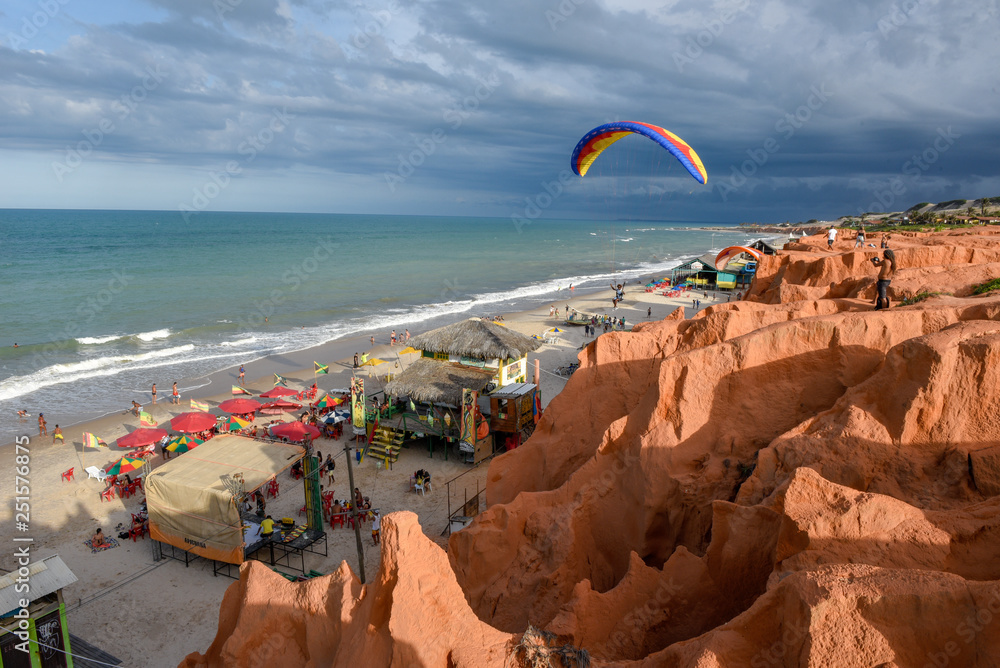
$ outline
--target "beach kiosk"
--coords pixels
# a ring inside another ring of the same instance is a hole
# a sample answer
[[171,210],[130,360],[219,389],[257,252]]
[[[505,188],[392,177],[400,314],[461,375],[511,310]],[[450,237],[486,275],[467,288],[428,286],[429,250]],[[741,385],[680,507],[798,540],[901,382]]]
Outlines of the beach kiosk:
[[[449,441],[460,440],[460,449],[477,461],[493,451],[493,434],[479,435],[488,428],[462,429],[465,416],[467,391],[475,392],[478,400],[483,397],[479,412],[489,414],[489,401],[486,396],[508,386],[525,384],[527,377],[527,354],[541,346],[540,342],[495,322],[478,318],[470,318],[414,337],[410,344],[421,351],[421,357],[385,386],[386,393],[395,397],[405,397],[421,407],[402,417],[401,429],[419,433],[433,433]],[[489,424],[487,417],[481,420]]]
[[[77,656],[77,665],[120,665],[121,661],[71,634],[68,628],[62,589],[79,580],[57,554],[31,563],[25,567],[0,576],[0,668],[73,668]],[[96,659],[99,664],[79,659]]]
[[189,563],[192,558],[201,557],[217,562],[214,572],[230,575],[227,565],[240,565],[264,549],[271,563],[275,563],[274,550],[284,557],[297,556],[303,558],[301,551],[313,551],[312,544],[322,540],[325,548],[326,534],[320,530],[290,527],[287,535],[265,537],[260,534],[260,518],[240,512],[239,503],[243,496],[271,484],[279,474],[304,457],[306,448],[294,444],[262,441],[239,436],[219,436],[160,466],[145,477],[144,487],[146,492],[150,536],[161,543],[162,555]]

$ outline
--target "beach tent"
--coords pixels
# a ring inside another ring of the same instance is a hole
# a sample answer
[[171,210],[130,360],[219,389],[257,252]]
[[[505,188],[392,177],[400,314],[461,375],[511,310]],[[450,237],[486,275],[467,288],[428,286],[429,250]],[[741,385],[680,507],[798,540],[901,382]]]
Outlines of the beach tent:
[[294,444],[267,443],[239,436],[218,436],[181,457],[171,459],[147,475],[144,480],[149,520],[150,535],[154,539],[203,557],[233,564],[244,563],[242,524],[237,500],[223,481],[237,475],[242,476],[244,493],[248,493],[259,488],[303,457],[305,449]]

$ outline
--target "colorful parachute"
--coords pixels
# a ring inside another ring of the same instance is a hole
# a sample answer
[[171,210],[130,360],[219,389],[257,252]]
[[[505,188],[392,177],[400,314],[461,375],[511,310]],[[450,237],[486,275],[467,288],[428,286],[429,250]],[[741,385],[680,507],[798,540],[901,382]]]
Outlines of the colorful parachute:
[[717,256],[715,260],[715,266],[718,271],[724,271],[727,264],[742,254],[750,254],[756,261],[760,261],[763,256],[762,252],[755,249],[743,246],[732,246],[722,250]]
[[703,185],[707,182],[707,172],[698,154],[685,142],[679,137],[663,128],[640,122],[622,121],[601,125],[588,132],[578,143],[573,152],[571,159],[572,170],[579,176],[584,176],[594,161],[608,146],[630,134],[637,134],[645,136],[659,144],[673,154],[696,180]]

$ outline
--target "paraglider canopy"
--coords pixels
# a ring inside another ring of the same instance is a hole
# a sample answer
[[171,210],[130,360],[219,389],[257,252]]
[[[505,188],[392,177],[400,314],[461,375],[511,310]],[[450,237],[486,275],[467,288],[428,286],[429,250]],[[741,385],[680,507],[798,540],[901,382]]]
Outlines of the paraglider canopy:
[[578,143],[573,152],[571,159],[571,166],[575,174],[584,176],[592,164],[605,149],[615,142],[631,134],[642,135],[654,141],[670,152],[700,184],[707,183],[707,172],[700,158],[693,148],[678,136],[660,127],[646,123],[630,121],[621,121],[601,125],[588,132]]
[[762,252],[752,248],[743,246],[732,246],[722,250],[716,257],[715,262],[715,268],[719,271],[724,271],[726,265],[741,255],[746,254],[752,256],[755,261],[760,261],[763,255]]

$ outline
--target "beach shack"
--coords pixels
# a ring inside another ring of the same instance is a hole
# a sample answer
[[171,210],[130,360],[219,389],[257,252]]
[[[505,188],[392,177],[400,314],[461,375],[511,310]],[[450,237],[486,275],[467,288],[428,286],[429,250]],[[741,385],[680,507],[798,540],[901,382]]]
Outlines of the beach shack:
[[[189,563],[191,558],[200,557],[216,561],[216,574],[224,564],[239,565],[253,556],[256,551],[267,547],[272,562],[276,542],[262,537],[259,530],[260,519],[241,512],[239,505],[244,496],[268,486],[277,495],[277,476],[305,456],[305,448],[294,444],[262,441],[239,436],[219,436],[176,458],[169,460],[146,476],[144,480],[151,537],[161,544],[162,555]],[[310,538],[325,540],[325,534],[314,529],[297,534],[300,543]]]
[[[119,665],[121,661],[70,634],[66,619],[66,611],[62,589],[79,580],[57,554],[5,574],[0,579],[0,668],[73,668],[76,655],[78,665]],[[101,664],[95,664],[79,659],[96,659]]]
[[[421,351],[421,357],[386,385],[385,392],[393,397],[404,397],[423,406],[425,415],[443,411],[450,420],[434,420],[446,440],[452,441],[460,436],[465,391],[472,391],[485,402],[478,408],[480,413],[491,414],[491,409],[486,396],[513,385],[525,386],[527,379],[527,355],[541,346],[541,342],[494,322],[477,318],[471,318],[415,336],[409,344]],[[466,436],[460,443],[460,449],[471,453],[475,462],[493,451],[493,434],[482,438]],[[476,424],[494,426],[493,420],[484,418]],[[526,400],[533,402],[535,386],[531,385],[530,397]],[[403,428],[415,431],[417,426]]]
[[715,267],[715,254],[706,254],[684,262],[671,270],[671,285],[686,284],[693,287],[707,290],[722,289],[730,289],[736,287],[737,281],[737,274],[729,271],[718,271]]

